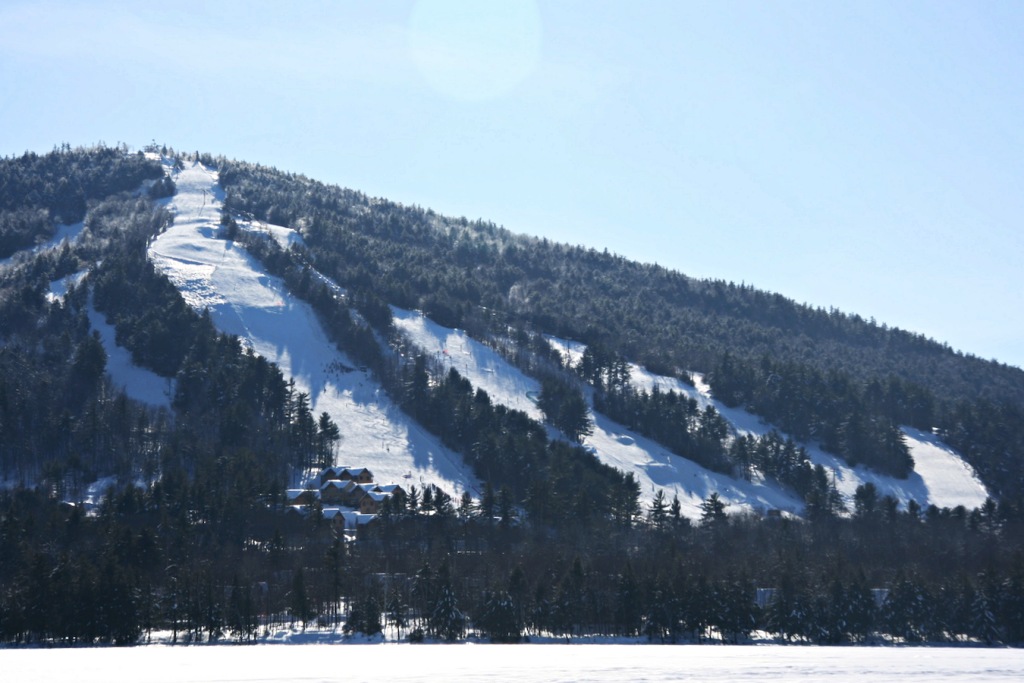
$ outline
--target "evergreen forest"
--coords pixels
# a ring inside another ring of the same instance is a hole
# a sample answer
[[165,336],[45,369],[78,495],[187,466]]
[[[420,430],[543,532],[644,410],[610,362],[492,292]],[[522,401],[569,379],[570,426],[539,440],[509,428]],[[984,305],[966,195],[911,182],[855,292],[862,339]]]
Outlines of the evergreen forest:
[[[695,278],[600,251],[521,236],[487,222],[447,217],[250,163],[153,147],[166,159],[195,160],[218,170],[225,197],[221,238],[235,241],[314,309],[328,339],[373,375],[397,406],[466,462],[481,484],[482,495],[457,497],[430,484],[387,500],[374,522],[349,539],[311,507],[302,514],[286,506],[285,492],[296,474],[332,465],[335,444],[343,430],[274,365],[213,325],[208,312],[193,310],[147,257],[147,247],[174,219],[159,201],[176,191],[161,162],[122,147],[61,147],[0,160],[0,640],[9,644],[138,644],[166,632],[174,642],[251,641],[279,626],[376,634],[386,629],[412,641],[478,638],[506,643],[541,637],[619,636],[660,642],[746,642],[757,632],[785,642],[1024,644],[1024,370],[955,351],[942,343],[837,310],[814,309],[749,286]],[[742,478],[770,476],[805,501],[805,517],[728,515],[713,492],[695,522],[663,495],[644,505],[635,479],[603,463],[581,444],[590,432],[588,405],[709,470]],[[898,431],[901,424],[933,432],[964,455],[993,496],[976,510],[901,505],[865,484],[846,502],[797,442],[812,441],[849,463],[906,478],[915,465]],[[544,423],[497,403],[457,372],[408,347],[395,330],[389,304],[415,310],[486,343],[539,382]],[[761,437],[733,437],[721,415],[671,391],[639,391],[628,382],[630,361],[687,383],[700,371],[720,402],[756,414],[779,429]],[[93,309],[104,317],[135,364],[166,379],[171,402],[163,408],[134,401],[109,381],[106,352],[88,317]],[[289,249],[238,228],[235,217],[296,228],[305,242]],[[567,363],[545,339],[548,334],[587,344],[580,363]],[[82,505],[88,485],[104,477],[110,484],[95,510]],[[63,227],[81,223],[77,239],[34,253]],[[314,268],[345,289],[342,297],[312,274]],[[68,281],[66,296],[51,296],[50,282]]]

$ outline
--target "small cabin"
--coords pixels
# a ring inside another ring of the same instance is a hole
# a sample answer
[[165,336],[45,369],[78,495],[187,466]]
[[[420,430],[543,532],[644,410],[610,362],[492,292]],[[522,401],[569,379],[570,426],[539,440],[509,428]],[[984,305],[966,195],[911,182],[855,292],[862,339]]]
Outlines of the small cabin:
[[348,468],[342,467],[329,467],[322,470],[319,475],[320,484],[321,486],[331,480],[342,480],[341,473]]
[[349,482],[333,479],[322,484],[319,491],[322,502],[326,504],[345,504],[345,489]]
[[373,476],[371,471],[367,468],[345,468],[338,477],[344,480],[348,479],[360,484],[367,484],[373,482]]
[[287,489],[286,494],[287,504],[296,506],[311,505],[321,496],[319,490],[297,489]]
[[407,495],[403,488],[398,484],[378,484],[375,488],[376,491],[391,495],[395,495],[399,494],[403,495]]
[[362,467],[357,468],[345,466],[337,466],[325,468],[319,473],[319,478],[321,486],[331,480],[348,481],[354,481],[357,483],[372,483],[373,479],[373,474],[368,468]]
[[359,506],[359,510],[361,514],[377,514],[384,500],[390,497],[390,494],[383,493],[376,491],[370,491],[365,494],[360,501]]

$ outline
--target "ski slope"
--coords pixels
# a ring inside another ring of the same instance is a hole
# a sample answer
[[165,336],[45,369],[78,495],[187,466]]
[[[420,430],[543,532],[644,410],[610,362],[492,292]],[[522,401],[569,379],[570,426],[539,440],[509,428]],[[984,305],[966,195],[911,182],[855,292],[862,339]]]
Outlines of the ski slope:
[[[128,350],[116,344],[116,332],[114,326],[107,323],[104,315],[93,308],[91,298],[86,312],[92,329],[97,332],[107,357],[105,370],[114,387],[124,390],[128,397],[155,407],[170,408],[174,392],[174,381],[160,376],[145,368],[135,365]],[[50,283],[46,298],[51,303],[63,300],[67,295],[71,286],[78,287],[84,282],[90,271],[86,269]]]
[[[803,503],[771,482],[745,482],[708,470],[690,460],[677,456],[658,444],[591,410],[594,431],[583,443],[599,460],[621,471],[633,473],[639,483],[642,502],[650,502],[661,488],[669,501],[676,495],[680,500],[682,514],[695,520],[701,516],[700,504],[713,492],[717,491],[730,513],[778,508],[800,513]],[[521,410],[540,421],[544,416],[531,398],[540,392],[540,382],[525,375],[493,350],[467,336],[464,332],[447,328],[431,321],[420,313],[393,308],[395,325],[419,348],[445,364],[454,367],[477,388],[485,390],[493,402]],[[581,347],[549,338],[561,344],[555,347],[582,353]]]
[[[969,509],[980,506],[988,496],[987,490],[972,468],[961,455],[933,436],[909,427],[903,427],[904,438],[915,464],[913,473],[905,480],[881,474],[862,466],[852,467],[839,457],[824,451],[815,443],[802,443],[812,463],[822,465],[833,477],[836,487],[852,510],[852,497],[859,485],[870,482],[876,486],[880,495],[892,495],[904,506],[912,499],[923,507],[935,504],[938,508],[962,505]],[[768,433],[772,428],[758,417],[740,409],[727,407],[711,399],[711,390],[700,375],[695,375],[697,391],[704,400],[709,402],[741,433],[760,435]]]
[[[974,471],[961,455],[933,435],[908,427],[903,427],[905,441],[915,462],[914,472],[904,480],[880,474],[864,467],[852,467],[840,458],[824,451],[814,443],[801,443],[813,464],[820,464],[833,476],[836,487],[851,509],[853,496],[858,486],[870,482],[876,486],[880,495],[891,495],[904,504],[913,499],[923,507],[934,505],[940,508],[962,505],[970,509],[980,506],[988,496],[988,492]],[[676,378],[657,375],[631,363],[631,382],[639,389],[650,391],[656,387],[661,391],[674,391],[697,401],[702,410],[710,404],[728,421],[733,432],[738,435],[764,436],[774,428],[759,417],[741,409],[728,407],[713,398],[711,389],[701,374],[694,373],[695,387]],[[548,337],[549,343],[573,364],[579,361],[585,346],[577,342]]]
[[[456,495],[467,489],[476,493],[475,478],[458,454],[451,452],[398,409],[366,372],[353,369],[356,365],[327,339],[311,307],[290,295],[280,279],[266,273],[259,262],[234,242],[217,238],[223,194],[217,183],[217,173],[195,162],[184,162],[184,168],[176,172],[167,165],[178,191],[166,204],[175,222],[150,245],[149,258],[177,287],[187,302],[197,310],[209,309],[213,322],[220,330],[237,336],[257,353],[278,365],[286,377],[294,379],[298,391],[307,392],[315,415],[326,411],[340,427],[342,436],[336,464],[370,468],[378,483],[435,484]],[[286,234],[287,229],[275,225],[271,236],[287,244],[300,237]]]
[[162,377],[151,371],[134,364],[130,351],[116,344],[116,332],[114,326],[107,323],[104,316],[89,305],[87,312],[91,327],[98,332],[107,357],[106,371],[110,377],[113,385],[124,390],[128,397],[156,407],[170,408],[175,389],[174,380]]
[[[150,258],[172,280],[188,303],[197,309],[208,308],[218,329],[234,334],[296,381],[297,390],[309,392],[314,412],[327,411],[340,426],[343,436],[337,463],[373,469],[378,481],[435,483],[455,492],[476,491],[475,480],[459,455],[448,450],[392,404],[377,384],[328,341],[310,308],[289,294],[280,280],[267,274],[256,260],[232,242],[217,238],[223,196],[214,171],[189,161],[174,176],[178,191],[166,206],[176,216],[173,225],[150,245]],[[699,518],[701,502],[717,491],[729,513],[778,509],[801,515],[803,504],[795,495],[770,480],[743,481],[705,469],[592,410],[594,430],[584,443],[601,461],[637,477],[645,503],[661,489],[669,499],[678,496],[685,516]],[[903,481],[851,466],[811,444],[804,444],[812,461],[832,472],[838,489],[849,502],[860,484],[872,481],[882,494],[926,505],[976,507],[986,500],[986,489],[960,456],[930,435],[905,428],[906,439],[916,463],[914,475]],[[420,312],[392,308],[395,324],[417,347],[447,366],[454,367],[475,386],[487,392],[492,400],[541,420],[535,400],[541,386],[491,349],[462,332],[436,324]],[[693,387],[675,378],[654,375],[635,365],[630,370],[637,387],[678,391],[716,409],[728,420],[735,434],[764,434],[772,429],[756,416],[717,403],[699,374]],[[264,232],[284,247],[301,241],[301,236],[288,228],[241,220],[240,228]],[[585,346],[549,337],[551,344],[576,361]]]
[[474,340],[462,331],[444,327],[428,319],[420,312],[391,307],[395,327],[401,331],[422,351],[448,367],[453,367],[476,388],[485,390],[493,401],[523,412],[537,420],[543,420],[543,415],[532,398],[539,394],[540,382],[527,376],[510,364],[494,350]]

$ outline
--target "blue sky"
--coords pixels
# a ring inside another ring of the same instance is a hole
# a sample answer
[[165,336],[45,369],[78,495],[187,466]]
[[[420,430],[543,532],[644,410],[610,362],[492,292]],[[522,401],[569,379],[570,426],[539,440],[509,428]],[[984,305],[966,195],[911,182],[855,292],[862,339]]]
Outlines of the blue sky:
[[647,2],[466,0],[276,2],[7,2],[0,9],[0,155],[50,151],[57,144],[126,143],[136,149],[151,141],[254,161],[448,214],[487,218],[512,230],[607,250],[697,276],[744,282],[817,306],[837,308],[929,336],[968,353],[1024,367],[1024,128],[1024,2]]

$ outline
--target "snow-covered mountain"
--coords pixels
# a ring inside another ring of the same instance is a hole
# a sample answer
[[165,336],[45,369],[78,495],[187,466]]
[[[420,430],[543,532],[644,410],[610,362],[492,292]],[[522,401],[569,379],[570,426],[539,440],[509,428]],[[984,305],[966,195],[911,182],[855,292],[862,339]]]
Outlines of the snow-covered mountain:
[[702,280],[601,252],[519,235],[483,221],[452,218],[252,164],[152,147],[147,155],[122,148],[69,149],[0,162],[0,642],[54,645],[319,639],[359,640],[358,632],[410,640],[614,638],[668,642],[777,640],[826,643],[1024,643],[1019,559],[1024,526],[1024,372],[961,354],[925,338],[836,311],[814,309],[744,285]]
[[[174,283],[188,303],[199,310],[208,309],[218,329],[238,336],[247,346],[279,366],[287,378],[294,379],[297,391],[308,392],[313,413],[328,412],[342,432],[337,464],[371,468],[378,482],[434,483],[456,494],[464,490],[476,491],[476,481],[459,455],[450,451],[398,409],[369,375],[328,340],[309,305],[291,296],[279,278],[267,274],[260,263],[233,242],[217,238],[223,193],[217,184],[217,173],[196,162],[187,162],[179,172],[168,166],[178,190],[166,206],[175,216],[173,225],[151,243],[149,257]],[[249,228],[268,231],[285,241],[301,238],[285,227],[263,226]]]
[[[291,295],[283,284],[235,242],[219,238],[223,194],[216,171],[188,160],[175,169],[168,161],[165,167],[177,186],[176,194],[165,202],[174,217],[173,225],[150,244],[149,257],[195,309],[207,309],[218,329],[236,335],[257,353],[278,365],[299,391],[308,392],[314,413],[327,412],[341,428],[342,436],[337,458],[339,464],[370,467],[379,481],[433,483],[457,494],[466,489],[477,496],[479,484],[459,454],[452,452],[395,406],[374,379],[328,340],[310,306]],[[679,498],[685,516],[700,517],[700,503],[716,491],[731,512],[779,509],[800,515],[804,505],[794,493],[769,479],[740,480],[704,468],[592,410],[593,432],[584,443],[602,462],[636,476],[643,500],[650,501],[658,490]],[[916,463],[914,472],[907,480],[884,476],[864,468],[854,468],[812,444],[804,444],[813,462],[827,468],[841,494],[849,501],[858,485],[867,482],[904,503],[912,499],[922,505],[978,507],[989,493],[962,456],[933,435],[906,427],[903,433]],[[461,331],[440,326],[419,312],[392,308],[394,323],[421,351],[452,367],[497,402],[541,420],[542,414],[535,402],[541,384],[519,370],[494,350]],[[718,403],[698,373],[695,386],[631,365],[632,381],[639,388],[671,389],[719,410],[735,434],[765,434],[772,428],[753,415]],[[129,395],[156,404],[167,404],[168,382],[132,365],[113,342],[113,334],[98,315],[91,322],[100,333],[110,358],[109,371]],[[263,231],[284,246],[303,239],[289,228],[238,219],[243,229]],[[579,357],[584,347],[571,341],[549,338],[563,354]]]

